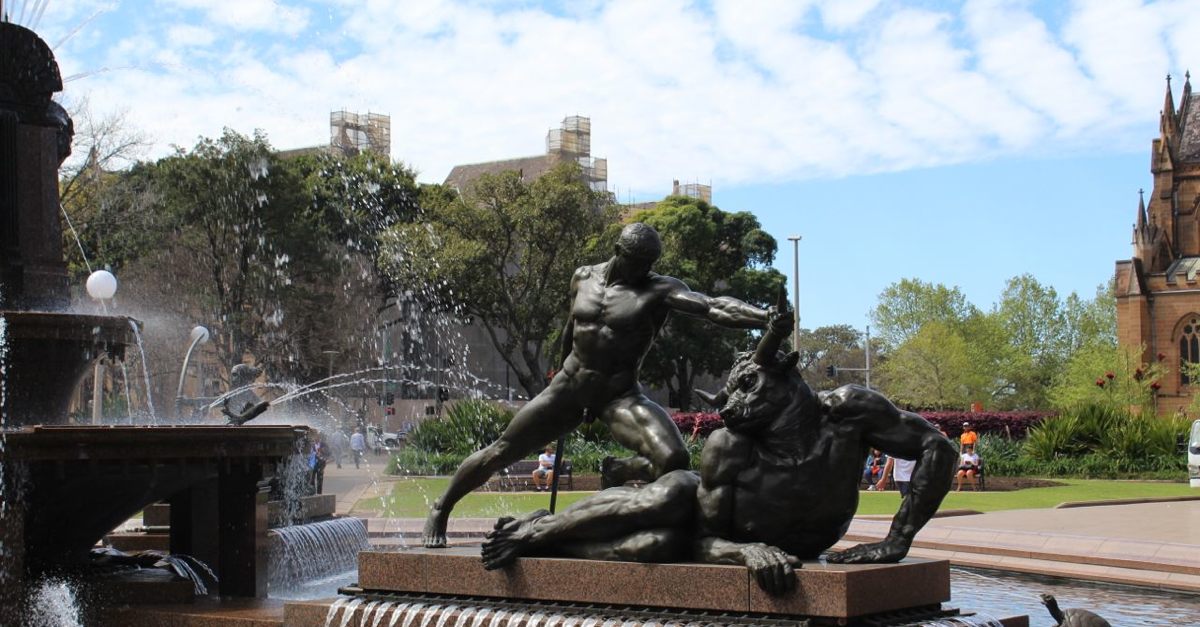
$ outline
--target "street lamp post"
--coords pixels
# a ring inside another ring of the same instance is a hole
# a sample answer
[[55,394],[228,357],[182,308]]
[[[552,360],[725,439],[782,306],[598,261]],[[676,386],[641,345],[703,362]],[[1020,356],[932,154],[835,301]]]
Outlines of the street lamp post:
[[328,362],[327,377],[332,378],[333,372],[333,361],[335,356],[339,354],[340,351],[334,350],[325,350],[321,352],[328,357]]
[[793,347],[797,349],[800,336],[799,288],[798,273],[799,264],[798,261],[798,245],[803,236],[797,235],[793,235],[786,238],[793,243],[793,306],[794,318],[793,341]]
[[[322,353],[327,356],[327,380],[332,379],[333,373],[333,365],[334,357],[340,353],[336,350],[323,350]],[[342,417],[339,423],[344,424],[345,420],[345,410],[343,406],[342,412]],[[332,415],[332,410],[329,414]]]
[[187,370],[193,351],[197,345],[207,342],[211,334],[206,327],[197,325],[190,331],[189,335],[191,342],[184,358],[177,387],[176,402],[176,414],[177,418],[182,417],[182,410],[183,388]]
[[[113,298],[117,288],[117,281],[114,275],[106,270],[96,270],[90,274],[85,284],[86,290],[91,297],[99,302],[103,310],[107,314],[107,306],[105,301]],[[96,362],[94,370],[93,389],[92,423],[96,425],[102,423],[103,381],[105,374],[104,361],[105,357],[101,356]]]

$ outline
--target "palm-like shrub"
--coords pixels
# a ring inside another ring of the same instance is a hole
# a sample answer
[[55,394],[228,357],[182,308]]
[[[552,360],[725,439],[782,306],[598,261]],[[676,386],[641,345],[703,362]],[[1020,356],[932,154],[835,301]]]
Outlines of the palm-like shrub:
[[1092,477],[1108,477],[1147,472],[1182,470],[1185,462],[1177,450],[1178,441],[1188,430],[1188,422],[1180,418],[1158,418],[1151,415],[1145,416],[1103,405],[1087,405],[1045,422],[1030,430],[1023,446],[1025,457],[1038,463],[1037,467],[1043,470],[1061,469],[1059,474]]
[[462,455],[473,453],[498,439],[513,417],[512,411],[496,403],[482,400],[468,399],[448,405],[444,417],[425,420],[410,433],[408,443],[412,448],[429,453],[454,453]]

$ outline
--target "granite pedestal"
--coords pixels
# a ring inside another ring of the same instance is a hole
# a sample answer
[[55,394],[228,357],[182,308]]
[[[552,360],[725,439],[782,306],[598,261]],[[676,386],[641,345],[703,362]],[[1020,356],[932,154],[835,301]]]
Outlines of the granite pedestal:
[[[432,550],[418,549],[395,552],[365,551],[359,554],[358,601],[350,608],[347,600],[286,604],[284,625],[323,625],[332,604],[339,604],[338,621],[349,611],[348,625],[360,625],[368,608],[391,602],[388,612],[404,602],[425,604],[416,613],[436,612],[438,622],[453,620],[470,606],[487,607],[506,612],[497,625],[516,627],[530,624],[534,613],[563,613],[580,617],[601,616],[645,624],[668,619],[727,624],[801,624],[809,618],[816,624],[901,624],[906,616],[937,616],[950,596],[949,563],[943,560],[909,559],[894,565],[841,565],[809,561],[797,573],[797,589],[778,598],[764,594],[745,567],[698,564],[650,564],[546,558],[522,558],[509,568],[490,572],[482,568],[478,546]],[[1019,619],[1010,619],[1006,626],[1028,625]]]

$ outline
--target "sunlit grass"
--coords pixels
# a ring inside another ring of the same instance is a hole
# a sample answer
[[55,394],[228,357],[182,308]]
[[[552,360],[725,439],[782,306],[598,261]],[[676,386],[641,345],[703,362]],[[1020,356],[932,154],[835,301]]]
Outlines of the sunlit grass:
[[[940,510],[957,509],[967,509],[985,512],[1016,509],[1030,509],[1051,508],[1065,502],[1092,501],[1184,496],[1200,496],[1200,490],[1193,490],[1185,483],[1063,479],[1055,481],[1065,484],[1060,486],[1032,488],[1005,492],[950,492],[940,506]],[[897,492],[863,492],[857,513],[861,515],[892,514],[897,510],[900,500]]]
[[[941,509],[968,509],[987,512],[1001,510],[1050,508],[1065,502],[1184,496],[1200,496],[1200,490],[1191,489],[1186,483],[1173,483],[1066,479],[1061,486],[1033,488],[1007,492],[951,492],[942,503]],[[445,478],[406,478],[393,483],[390,496],[359,500],[354,511],[362,513],[373,512],[377,516],[395,518],[423,518],[433,500],[443,492],[449,480]],[[476,491],[464,498],[454,509],[452,517],[488,518],[516,514],[549,506],[549,494],[532,492],[490,492]],[[901,501],[897,492],[862,492],[857,514],[863,515],[894,514]],[[559,510],[586,496],[592,492],[568,492],[559,494]]]
[[[368,511],[379,512],[377,516],[395,518],[423,518],[428,512],[430,505],[446,489],[448,478],[406,478],[396,481],[389,496],[359,500],[355,507],[355,512]],[[549,507],[549,492],[498,492],[476,491],[466,496],[453,510],[452,517],[471,518],[488,518],[516,514]],[[558,494],[558,509],[565,507],[593,492],[563,492]]]

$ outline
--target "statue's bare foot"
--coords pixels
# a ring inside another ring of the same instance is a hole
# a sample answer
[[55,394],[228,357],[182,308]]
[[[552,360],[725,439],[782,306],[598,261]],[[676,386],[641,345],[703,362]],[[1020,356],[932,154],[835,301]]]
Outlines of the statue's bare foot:
[[498,520],[493,530],[487,534],[487,540],[483,543],[481,555],[485,569],[491,570],[505,567],[517,559],[529,546],[534,523],[551,513],[547,510],[540,509],[517,518],[503,517]]
[[425,548],[445,548],[447,545],[446,533],[448,513],[443,514],[441,508],[434,506],[430,511],[425,524],[423,532],[423,544]]

